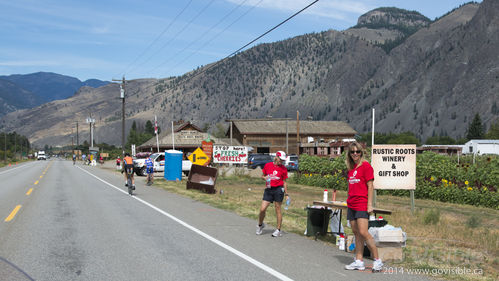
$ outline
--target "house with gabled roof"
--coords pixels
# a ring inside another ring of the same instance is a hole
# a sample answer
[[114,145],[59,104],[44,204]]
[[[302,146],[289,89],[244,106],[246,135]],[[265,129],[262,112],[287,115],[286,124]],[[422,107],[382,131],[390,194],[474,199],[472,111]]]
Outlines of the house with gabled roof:
[[[227,144],[226,141],[214,137],[205,132],[197,126],[188,121],[189,122],[182,122],[174,123],[173,133],[172,133],[171,127],[161,132],[158,137],[159,151],[163,152],[170,149],[181,150],[184,154],[184,159],[189,154],[193,152],[202,145],[202,141],[209,139],[215,144]],[[157,152],[157,140],[155,136],[136,148],[138,152]],[[238,143],[234,144],[238,146]]]
[[274,153],[280,150],[287,152],[289,154],[299,154],[303,153],[327,157],[335,157],[341,154],[347,145],[353,141],[357,132],[345,122],[338,121],[295,120],[284,118],[271,118],[267,119],[235,119],[225,120],[230,123],[226,134],[230,139],[237,140],[241,145],[253,147],[253,153]]

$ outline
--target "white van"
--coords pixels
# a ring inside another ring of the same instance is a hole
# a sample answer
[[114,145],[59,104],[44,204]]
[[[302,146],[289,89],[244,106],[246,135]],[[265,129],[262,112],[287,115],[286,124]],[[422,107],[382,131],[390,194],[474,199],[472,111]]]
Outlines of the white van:
[[46,156],[44,151],[38,151],[37,158],[37,160],[46,160]]

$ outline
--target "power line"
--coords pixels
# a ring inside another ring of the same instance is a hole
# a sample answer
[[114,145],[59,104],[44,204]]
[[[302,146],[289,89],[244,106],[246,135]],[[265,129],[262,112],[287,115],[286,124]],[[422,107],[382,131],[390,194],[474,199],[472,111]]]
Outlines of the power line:
[[203,7],[202,10],[197,13],[181,30],[177,32],[173,38],[165,43],[162,47],[153,54],[141,64],[136,67],[129,72],[132,72],[140,66],[141,66],[147,62],[161,51],[172,42],[177,39],[178,36],[186,29],[208,8],[215,0],[211,0],[208,4]]
[[[201,36],[194,40],[181,50],[175,54],[171,56],[165,61],[160,64],[148,72],[146,73],[151,73],[167,63],[172,59],[176,57],[180,54],[199,41],[208,34],[216,27],[223,22],[226,18],[232,14],[239,8],[248,0],[244,0],[241,2],[224,16],[215,24],[209,28],[207,32],[203,32]],[[252,6],[249,10],[251,10],[255,7],[259,5],[259,3],[263,1],[264,0],[260,0],[260,1],[256,6]],[[195,53],[191,53],[184,61],[194,54]],[[211,39],[207,42],[210,42],[214,39]],[[240,19],[242,17],[239,17],[236,21]],[[234,22],[229,25],[230,26],[235,23]],[[226,31],[226,27],[222,32]],[[247,12],[243,14],[244,15],[248,14],[247,13]],[[219,33],[215,36],[217,36],[221,33]],[[201,48],[205,46],[206,44],[201,47]],[[175,68],[178,64],[174,66]]]
[[209,44],[215,39],[223,33],[233,25],[246,15],[252,10],[258,6],[264,0],[260,0],[255,6],[251,6],[246,12],[241,15],[220,32],[214,36],[204,44],[197,49],[181,61],[172,67],[172,70],[177,68],[180,65],[186,61],[191,57],[196,54],[203,48],[207,46]]
[[139,54],[139,56],[134,59],[127,67],[124,72],[125,73],[129,70],[131,66],[135,63],[152,47],[163,35],[166,31],[170,29],[170,28],[176,21],[185,11],[192,2],[194,0],[190,0],[184,7],[175,17],[161,33],[148,45],[143,52]]
[[236,54],[248,46],[269,33],[288,21],[299,14],[313,5],[320,0],[315,0],[315,1],[311,3],[299,11],[289,17],[280,23],[264,33],[251,41],[242,47],[215,63],[199,71],[186,79],[182,81],[184,83],[197,76],[200,74],[204,73],[213,68],[217,66],[221,63],[225,61],[227,59]]
[[[194,78],[203,73],[204,73],[213,68],[216,67],[226,60],[246,47],[264,36],[277,28],[291,19],[304,11],[320,0],[315,0],[315,1],[311,3],[299,11],[289,17],[280,23],[256,38],[245,45],[217,62],[198,71],[190,76],[187,77],[183,80],[178,83],[177,86],[181,85],[186,82]],[[157,84],[153,84],[143,89],[144,90],[157,86]],[[184,74],[185,77],[188,74]]]

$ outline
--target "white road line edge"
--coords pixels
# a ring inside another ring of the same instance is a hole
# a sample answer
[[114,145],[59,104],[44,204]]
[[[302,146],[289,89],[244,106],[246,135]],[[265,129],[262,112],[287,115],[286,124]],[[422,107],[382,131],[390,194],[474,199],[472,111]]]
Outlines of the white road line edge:
[[[147,202],[135,196],[130,196],[134,199],[146,205],[160,213],[166,216],[187,228],[214,243],[238,256],[281,280],[294,280],[258,261],[224,243],[211,236],[192,226],[170,214]],[[78,168],[102,182],[129,196],[127,192],[113,185],[89,172],[82,168],[77,166]]]
[[22,168],[33,163],[35,163],[37,162],[34,162],[30,163],[29,163],[21,165],[17,167],[13,168],[0,172],[0,175],[5,173],[13,171],[17,169]]

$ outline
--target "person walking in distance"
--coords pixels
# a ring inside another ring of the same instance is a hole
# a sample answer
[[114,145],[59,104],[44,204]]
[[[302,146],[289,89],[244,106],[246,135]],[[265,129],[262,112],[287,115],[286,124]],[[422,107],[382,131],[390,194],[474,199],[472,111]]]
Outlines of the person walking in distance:
[[149,186],[153,184],[154,176],[154,172],[152,159],[151,159],[149,155],[145,160],[147,177],[147,185]]
[[368,225],[369,213],[373,212],[372,202],[374,191],[373,183],[374,179],[374,171],[371,165],[364,158],[365,152],[359,143],[354,142],[349,145],[346,158],[346,163],[348,171],[348,183],[347,214],[347,221],[348,219],[355,237],[355,259],[353,263],[345,266],[346,270],[364,270],[365,267],[363,259],[364,243],[366,244],[375,259],[372,268],[372,272],[381,271],[383,264],[379,258],[377,248],[374,240],[368,231]]
[[286,180],[288,177],[287,169],[283,164],[286,158],[286,154],[282,151],[277,151],[274,160],[275,161],[266,163],[262,171],[263,173],[262,177],[267,183],[264,193],[260,209],[258,224],[256,228],[256,234],[261,235],[265,226],[264,221],[267,208],[272,202],[274,204],[277,220],[276,230],[272,234],[273,237],[278,237],[282,236],[281,228],[282,220],[281,206],[284,196],[288,196],[287,191],[287,184]]

